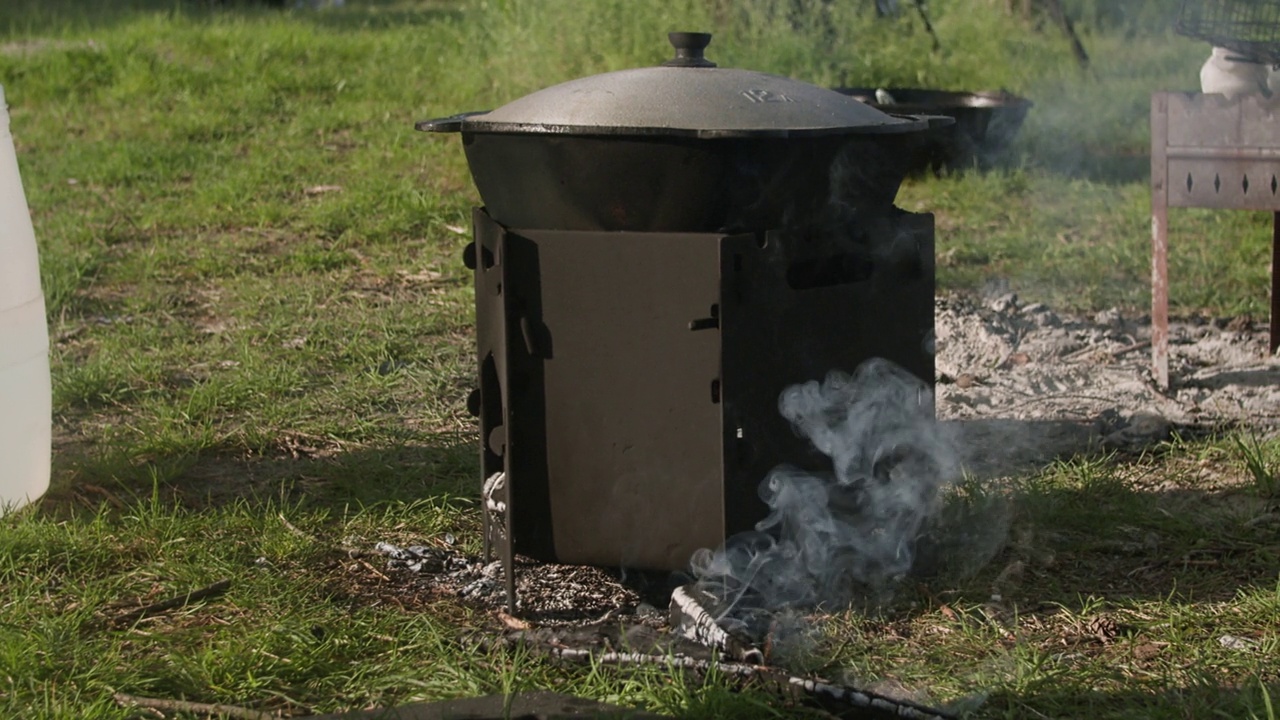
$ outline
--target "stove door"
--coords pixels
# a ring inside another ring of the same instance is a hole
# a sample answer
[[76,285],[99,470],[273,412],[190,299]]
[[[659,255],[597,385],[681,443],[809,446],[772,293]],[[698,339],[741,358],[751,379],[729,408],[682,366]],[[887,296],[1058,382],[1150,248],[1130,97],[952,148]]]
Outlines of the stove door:
[[933,387],[934,363],[930,343],[934,327],[934,232],[932,215],[898,211],[872,218],[824,237],[769,233],[764,244],[726,238],[723,255],[721,316],[723,405],[725,428],[725,506],[727,535],[751,530],[768,512],[758,489],[772,469],[784,464],[819,473],[831,471],[831,462],[795,431],[779,412],[779,396],[789,385],[822,379],[832,370],[851,373],[873,357],[889,360]]
[[[716,547],[724,540],[723,425],[721,416],[719,307],[722,235],[613,232],[515,231],[504,234],[502,252],[509,331],[507,368],[510,427],[507,433],[516,551],[558,562],[662,570],[683,570],[695,549]],[[543,552],[549,535],[552,558]]]

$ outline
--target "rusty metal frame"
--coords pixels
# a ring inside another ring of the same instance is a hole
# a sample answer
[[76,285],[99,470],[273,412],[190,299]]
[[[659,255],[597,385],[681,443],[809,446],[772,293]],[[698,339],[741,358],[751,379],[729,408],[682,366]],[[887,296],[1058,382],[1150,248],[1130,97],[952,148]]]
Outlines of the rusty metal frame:
[[1268,99],[1256,94],[1231,100],[1224,96],[1195,93],[1157,93],[1152,96],[1150,120],[1152,141],[1151,166],[1152,200],[1152,356],[1154,378],[1161,389],[1169,389],[1168,242],[1168,208],[1189,207],[1272,211],[1273,217],[1271,298],[1270,303],[1270,351],[1274,354],[1280,344],[1280,136],[1280,99]]

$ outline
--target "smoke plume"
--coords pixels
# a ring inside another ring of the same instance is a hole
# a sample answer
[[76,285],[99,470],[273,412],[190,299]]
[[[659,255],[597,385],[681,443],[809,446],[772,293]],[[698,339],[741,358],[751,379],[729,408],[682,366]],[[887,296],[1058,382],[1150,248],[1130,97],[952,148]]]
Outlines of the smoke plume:
[[811,608],[839,608],[860,601],[876,604],[886,600],[915,564],[919,544],[942,505],[942,490],[960,479],[959,454],[935,418],[932,393],[925,383],[887,360],[875,359],[862,364],[852,375],[833,371],[824,379],[788,387],[779,398],[779,412],[831,462],[830,471],[815,473],[788,466],[777,467],[760,485],[760,495],[772,511],[753,531],[732,537],[719,551],[702,550],[691,560],[698,588],[719,603],[715,610],[720,624],[751,637],[762,637],[783,617]]

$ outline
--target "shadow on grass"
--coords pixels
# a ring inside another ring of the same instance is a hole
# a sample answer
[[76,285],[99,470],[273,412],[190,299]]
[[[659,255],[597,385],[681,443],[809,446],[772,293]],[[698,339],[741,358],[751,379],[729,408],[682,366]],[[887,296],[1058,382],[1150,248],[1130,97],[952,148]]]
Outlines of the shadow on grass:
[[1090,596],[1115,601],[1183,599],[1201,601],[1231,601],[1242,587],[1271,582],[1280,574],[1280,502],[1251,484],[1232,455],[1190,451],[1185,444],[1223,431],[1223,427],[1175,427],[1172,437],[1109,437],[1092,424],[1066,421],[993,420],[951,421],[960,438],[966,471],[982,490],[940,536],[972,549],[947,549],[937,573],[941,588],[949,574],[967,577],[974,567],[983,567],[970,578],[952,582],[956,593],[982,603],[998,584],[1002,595],[1022,607],[1060,604],[1069,607]]
[[[1118,601],[1183,599],[1231,601],[1239,588],[1280,575],[1280,517],[1274,504],[1249,485],[1201,484],[1201,475],[1219,473],[1173,445],[1151,438],[1116,451],[1102,443],[1099,429],[1088,422],[997,420],[950,421],[960,429],[970,476],[990,485],[1000,497],[990,504],[980,497],[938,535],[949,548],[931,561],[937,569],[917,578],[935,591],[983,602],[1000,583],[1004,597],[1022,607],[1077,604],[1086,596]],[[475,498],[478,494],[478,452],[471,432],[419,437],[396,444],[345,449],[306,438],[284,439],[266,456],[219,446],[198,452],[125,461],[90,449],[60,448],[55,454],[55,484],[43,503],[50,513],[91,510],[106,502],[124,507],[157,494],[163,503],[194,509],[214,508],[240,502],[285,502],[324,508],[356,507],[444,498]],[[1205,430],[1183,427],[1184,438]]]
[[987,582],[976,583],[976,600],[995,586],[1003,586],[1001,595],[1022,607],[1079,606],[1084,598],[1095,597],[1105,602],[1161,601],[1206,602],[1232,602],[1242,589],[1272,584],[1280,573],[1280,545],[1276,544],[1275,528],[1280,518],[1265,499],[1246,489],[1131,489],[1105,481],[1074,488],[1030,488],[1020,500],[1011,542],[983,574]]
[[96,507],[103,502],[123,506],[156,496],[164,503],[200,510],[240,502],[288,502],[314,507],[366,506],[441,498],[469,497],[478,494],[478,450],[470,434],[438,434],[428,440],[391,446],[343,450],[295,439],[265,455],[250,454],[239,448],[215,447],[192,453],[129,460],[84,448],[57,448],[54,455],[53,482],[43,504],[54,512]]

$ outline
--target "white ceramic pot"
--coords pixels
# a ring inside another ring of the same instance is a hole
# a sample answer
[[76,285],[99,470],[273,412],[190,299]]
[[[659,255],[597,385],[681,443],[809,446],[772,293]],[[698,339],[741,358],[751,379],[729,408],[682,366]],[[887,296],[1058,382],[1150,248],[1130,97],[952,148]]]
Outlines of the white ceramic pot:
[[1208,94],[1221,94],[1231,98],[1249,94],[1264,94],[1268,92],[1268,66],[1239,59],[1238,53],[1221,47],[1214,47],[1211,56],[1203,65],[1200,72],[1201,88],[1202,92]]

